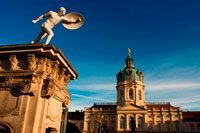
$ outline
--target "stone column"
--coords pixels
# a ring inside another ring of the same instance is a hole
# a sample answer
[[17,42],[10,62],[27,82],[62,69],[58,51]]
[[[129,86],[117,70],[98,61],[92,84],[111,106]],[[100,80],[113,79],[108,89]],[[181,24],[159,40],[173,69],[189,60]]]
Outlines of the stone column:
[[126,123],[125,129],[128,130],[129,128],[128,129],[129,125],[129,121],[127,113],[126,115],[125,113]]

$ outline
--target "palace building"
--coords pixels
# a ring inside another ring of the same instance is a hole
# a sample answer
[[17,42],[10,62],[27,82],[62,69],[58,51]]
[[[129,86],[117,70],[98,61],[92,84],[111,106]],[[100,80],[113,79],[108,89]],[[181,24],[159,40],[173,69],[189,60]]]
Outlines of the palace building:
[[[140,132],[192,132],[200,132],[200,112],[183,112],[180,107],[176,107],[172,106],[169,102],[146,102],[144,93],[145,91],[145,86],[143,80],[143,74],[140,70],[136,70],[133,64],[133,60],[129,52],[128,56],[125,61],[126,61],[126,66],[125,64],[124,70],[120,70],[120,71],[117,75],[117,83],[116,87],[117,93],[117,103],[96,103],[91,107],[84,109],[84,112],[77,112],[80,116],[80,113],[84,114],[82,118],[79,118],[79,123],[76,119],[71,119],[76,113],[69,112],[68,116],[69,121],[77,125],[82,132],[98,132],[101,130],[107,131],[115,133],[116,132],[130,132],[134,130]],[[81,121],[83,121],[83,126],[81,125]]]

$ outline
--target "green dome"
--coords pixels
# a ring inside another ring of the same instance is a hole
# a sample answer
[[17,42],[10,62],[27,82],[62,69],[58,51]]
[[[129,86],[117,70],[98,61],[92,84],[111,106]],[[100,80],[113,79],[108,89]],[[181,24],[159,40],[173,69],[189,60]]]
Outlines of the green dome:
[[117,75],[117,82],[126,81],[132,81],[136,80],[143,81],[143,77],[144,77],[142,72],[140,72],[139,68],[137,71],[135,68],[133,64],[133,60],[129,54],[128,57],[126,59],[126,65],[124,69],[125,70],[120,70],[120,71]]

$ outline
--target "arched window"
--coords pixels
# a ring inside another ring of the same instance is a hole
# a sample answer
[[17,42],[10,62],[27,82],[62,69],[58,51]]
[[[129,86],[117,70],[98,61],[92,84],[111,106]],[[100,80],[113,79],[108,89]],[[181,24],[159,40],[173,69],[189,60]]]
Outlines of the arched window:
[[135,121],[134,117],[132,116],[130,116],[129,119],[129,129],[133,129],[136,128]]
[[10,128],[5,125],[0,123],[0,133],[11,133],[11,130],[9,129]]
[[170,121],[166,121],[166,127],[167,131],[170,131]]
[[162,130],[161,122],[158,122],[157,125],[157,130],[160,131]]
[[149,122],[149,130],[152,131],[153,127],[153,122]]
[[122,89],[120,92],[120,98],[122,102],[124,98],[124,94]]
[[142,96],[141,91],[140,89],[138,92],[138,99],[141,100],[142,100]]
[[124,116],[121,116],[120,119],[120,129],[125,129],[125,125],[126,121]]
[[133,99],[133,90],[129,90],[129,99]]
[[144,122],[143,117],[140,116],[138,119],[138,127],[139,129],[143,129],[143,125],[144,123],[143,124],[143,120]]
[[176,131],[179,131],[180,129],[179,125],[179,121],[176,121],[175,124]]
[[88,120],[87,125],[87,129],[89,132],[90,128],[90,122]]

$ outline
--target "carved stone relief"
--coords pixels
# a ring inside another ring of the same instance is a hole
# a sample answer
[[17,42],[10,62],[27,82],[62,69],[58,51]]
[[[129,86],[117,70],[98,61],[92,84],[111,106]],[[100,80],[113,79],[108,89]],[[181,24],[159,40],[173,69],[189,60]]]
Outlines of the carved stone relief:
[[56,80],[58,78],[59,66],[59,62],[57,61],[52,61],[52,66],[53,72],[52,70],[52,75]]
[[44,98],[51,98],[53,97],[59,101],[63,103],[65,104],[63,105],[69,106],[69,105],[71,101],[71,99],[69,97],[71,94],[66,91],[66,89],[61,88],[63,87],[57,87],[60,85],[56,85],[56,84],[55,80],[51,79],[47,79],[43,80],[43,86],[41,92],[41,96]]
[[35,70],[36,68],[36,64],[38,60],[35,56],[34,54],[28,54],[28,58],[27,59],[29,64],[28,65],[28,70]]
[[64,99],[63,104],[64,102],[64,106],[68,107],[69,106],[71,102],[71,98],[68,96]]
[[9,62],[10,60],[10,70],[18,70],[19,69],[18,65],[18,61],[16,57],[16,55],[10,55]]
[[41,96],[45,98],[50,98],[52,95],[53,97],[54,85],[53,81],[49,79],[45,79],[44,81],[43,79],[43,86],[41,92]]
[[64,78],[64,85],[66,86],[69,82],[71,79],[71,75],[70,74],[66,74]]
[[19,90],[23,93],[26,94],[35,95],[36,91],[36,88],[31,87],[32,82],[30,81],[32,81],[31,78],[26,79],[28,78],[26,77],[16,77],[9,76],[5,77],[5,79],[1,79],[2,82],[0,82],[0,91],[1,89],[6,90]]
[[2,65],[2,61],[0,59],[0,71],[2,71],[3,70]]
[[43,57],[39,59],[37,63],[37,71],[45,71],[46,70],[46,66],[47,58],[43,58]]
[[51,73],[52,69],[52,64],[50,59],[47,59],[46,67],[46,71],[49,75]]
[[51,97],[48,101],[47,116],[45,117],[50,118],[50,120],[54,122],[58,120],[60,118],[62,110],[62,103],[56,99],[52,97],[52,99]]
[[64,81],[66,69],[65,68],[61,68],[59,71],[59,73],[58,80],[63,83]]

